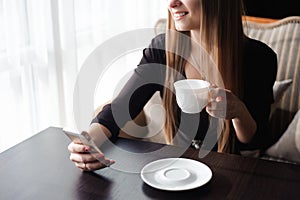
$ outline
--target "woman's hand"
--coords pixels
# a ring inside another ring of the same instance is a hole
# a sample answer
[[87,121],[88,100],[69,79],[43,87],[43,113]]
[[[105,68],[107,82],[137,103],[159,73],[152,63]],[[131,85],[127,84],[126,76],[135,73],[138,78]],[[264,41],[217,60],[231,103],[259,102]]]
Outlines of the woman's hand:
[[206,107],[206,111],[212,116],[216,118],[228,119],[228,120],[241,117],[240,116],[243,111],[244,103],[236,96],[229,90],[218,88],[214,86],[214,87],[211,88],[210,92],[210,96],[208,105]]
[[240,142],[246,143],[250,142],[256,131],[257,127],[255,120],[253,119],[246,106],[241,100],[230,91],[225,89],[218,88],[214,86],[211,88],[210,95],[210,99],[208,105],[206,106],[206,110],[208,114],[216,118],[220,118],[228,120],[232,120],[233,126],[235,130],[237,136]]
[[[74,162],[77,167],[83,171],[92,171],[104,168],[109,166],[115,163],[115,161],[105,157],[105,155],[98,149],[96,150],[90,146],[83,145],[81,142],[73,142],[68,145],[68,150],[69,150],[71,154],[70,156],[70,160]],[[85,132],[86,135],[87,133],[94,143],[96,147],[94,148],[96,148],[102,145],[107,139],[111,137],[111,134],[109,130],[104,126],[100,124],[96,123],[92,123],[88,132]]]
[[70,152],[70,160],[74,162],[77,167],[83,171],[92,171],[104,168],[111,165],[115,163],[116,162],[112,160],[105,157],[105,155],[101,152],[97,152],[91,147],[84,145],[81,143],[75,143],[73,142],[68,145],[68,149]]

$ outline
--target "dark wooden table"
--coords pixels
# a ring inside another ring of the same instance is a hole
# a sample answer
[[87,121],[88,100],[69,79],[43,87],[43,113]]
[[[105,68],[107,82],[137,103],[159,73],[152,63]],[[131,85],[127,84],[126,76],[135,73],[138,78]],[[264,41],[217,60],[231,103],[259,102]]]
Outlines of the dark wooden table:
[[[60,128],[49,128],[4,152],[0,154],[0,200],[13,200],[18,199],[27,200],[42,200],[51,199],[55,200],[100,199],[126,199],[130,200],[153,199],[183,199],[187,200],[192,199],[299,199],[300,195],[300,166],[296,165],[243,157],[212,152],[202,159],[198,159],[198,152],[194,149],[190,148],[181,156],[201,161],[207,165],[213,170],[213,177],[209,183],[202,187],[187,191],[181,192],[168,192],[155,189],[145,184],[138,173],[128,173],[110,168],[108,168],[94,172],[82,172],[75,167],[73,163],[69,160],[69,154],[67,150],[67,146],[70,142]],[[160,144],[122,139],[117,140],[118,146],[123,147],[129,151],[139,151],[139,149],[145,149],[150,150],[163,147]]]

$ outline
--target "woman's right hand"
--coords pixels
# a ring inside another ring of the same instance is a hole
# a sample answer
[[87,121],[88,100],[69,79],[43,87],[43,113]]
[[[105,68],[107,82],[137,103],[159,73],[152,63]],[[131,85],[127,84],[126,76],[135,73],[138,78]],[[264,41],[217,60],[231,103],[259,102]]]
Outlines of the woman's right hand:
[[84,145],[81,143],[73,142],[68,145],[68,149],[70,153],[70,160],[74,162],[75,166],[82,170],[83,171],[92,171],[104,168],[111,165],[115,163],[116,162],[112,160],[105,157],[105,156],[102,152],[98,152],[94,151],[92,147]]

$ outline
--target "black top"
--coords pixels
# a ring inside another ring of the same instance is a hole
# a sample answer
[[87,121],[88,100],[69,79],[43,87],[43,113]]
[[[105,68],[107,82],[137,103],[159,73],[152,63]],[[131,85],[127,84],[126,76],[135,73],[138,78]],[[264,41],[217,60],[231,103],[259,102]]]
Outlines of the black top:
[[[142,110],[145,105],[155,92],[159,91],[162,96],[164,86],[166,57],[165,48],[165,33],[155,37],[152,41],[149,47],[143,50],[143,56],[140,63],[127,83],[111,104],[106,105],[103,109],[92,122],[96,122],[105,125],[111,132],[114,140],[117,136],[120,129],[119,127],[123,127],[127,121],[135,118]],[[244,53],[245,53],[244,60],[244,99],[242,99],[257,124],[257,131],[252,141],[248,144],[244,144],[238,143],[238,149],[250,149],[266,147],[269,143],[270,137],[268,129],[268,120],[270,111],[270,107],[273,102],[273,93],[272,88],[276,77],[277,69],[277,57],[273,50],[265,44],[257,40],[249,39],[246,43]],[[201,139],[205,137],[208,126],[208,115],[204,108],[200,115],[199,121],[199,114],[188,114],[181,112],[179,107],[178,109],[181,117],[179,121],[184,122],[179,128],[184,134],[189,134],[195,130],[195,123],[196,127],[197,137]]]

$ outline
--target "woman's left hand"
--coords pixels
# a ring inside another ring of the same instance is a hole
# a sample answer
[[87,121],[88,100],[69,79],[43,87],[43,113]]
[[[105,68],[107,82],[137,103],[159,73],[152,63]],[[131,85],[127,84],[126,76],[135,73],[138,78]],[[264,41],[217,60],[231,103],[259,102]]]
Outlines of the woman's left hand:
[[206,106],[206,110],[208,114],[216,118],[220,118],[228,120],[232,120],[235,131],[238,138],[240,142],[244,143],[248,143],[253,137],[256,131],[257,127],[255,120],[253,119],[246,106],[242,101],[229,90],[218,88],[213,86],[210,90],[210,96],[208,105]]
[[242,101],[229,90],[224,89],[215,87],[210,88],[210,95],[208,105],[206,106],[206,110],[208,114],[216,118],[229,119],[227,120],[233,119],[239,117],[240,114],[244,104]]

